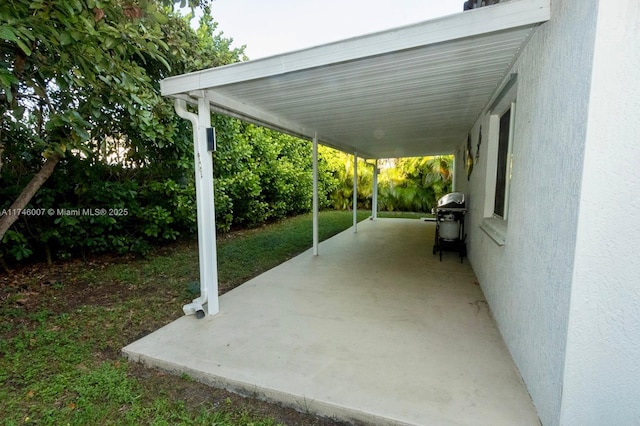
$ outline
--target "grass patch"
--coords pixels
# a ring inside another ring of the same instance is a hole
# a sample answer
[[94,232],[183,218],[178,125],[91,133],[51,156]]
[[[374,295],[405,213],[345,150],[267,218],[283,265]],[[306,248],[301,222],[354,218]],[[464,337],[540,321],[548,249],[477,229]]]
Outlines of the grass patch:
[[[45,265],[34,265],[0,278],[0,314],[3,319],[0,329],[0,408],[4,424],[84,425],[88,424],[147,425],[250,425],[263,426],[279,424],[304,425],[333,425],[337,423],[259,401],[244,398],[194,382],[190,378],[169,375],[128,362],[120,356],[122,347],[182,315],[181,306],[192,298],[189,288],[198,278],[198,249],[195,241],[183,241],[172,246],[159,249],[145,259],[105,256],[85,262],[73,261],[57,264],[50,268]],[[311,215],[303,215],[259,228],[223,235],[217,243],[221,289],[225,291],[311,247]],[[352,226],[351,212],[322,212],[320,218],[321,240]],[[368,212],[360,212],[358,219],[368,218]]]
[[400,218],[417,219],[426,218],[424,217],[432,218],[435,216],[429,213],[419,212],[397,212],[378,212],[378,218]]
[[[218,243],[219,287],[224,291],[232,288],[312,247],[312,214],[298,216],[259,228],[230,234],[227,238],[222,238]],[[352,212],[326,211],[320,213],[319,222],[319,237],[321,241],[331,237],[353,225]],[[358,221],[368,218],[370,213],[362,211],[357,213]]]

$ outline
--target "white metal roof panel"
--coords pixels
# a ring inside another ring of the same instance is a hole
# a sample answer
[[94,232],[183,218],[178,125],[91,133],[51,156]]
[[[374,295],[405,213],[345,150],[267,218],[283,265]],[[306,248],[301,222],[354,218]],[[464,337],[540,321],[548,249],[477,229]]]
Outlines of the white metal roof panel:
[[538,24],[549,19],[549,0],[514,0],[509,2],[470,11],[435,20],[292,53],[220,67],[166,79],[162,83],[162,94],[189,99],[207,95],[213,110],[310,139],[316,132],[321,142],[349,152],[355,151],[367,157],[382,158],[452,153],[489,102]]

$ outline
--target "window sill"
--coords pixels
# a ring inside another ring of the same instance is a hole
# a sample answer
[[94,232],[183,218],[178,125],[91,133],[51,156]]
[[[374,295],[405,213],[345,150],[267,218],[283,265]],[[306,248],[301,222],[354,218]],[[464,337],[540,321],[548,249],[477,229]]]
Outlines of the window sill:
[[497,218],[485,218],[479,227],[499,246],[503,246],[505,245],[507,229],[507,221]]

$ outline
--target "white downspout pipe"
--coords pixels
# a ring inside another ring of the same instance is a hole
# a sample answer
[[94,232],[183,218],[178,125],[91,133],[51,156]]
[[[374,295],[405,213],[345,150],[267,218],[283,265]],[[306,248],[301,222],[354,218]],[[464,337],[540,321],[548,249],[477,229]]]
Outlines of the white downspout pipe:
[[318,188],[318,141],[317,132],[316,132],[313,139],[313,150],[312,154],[313,158],[313,190],[312,207],[313,223],[312,227],[313,239],[313,255],[318,257],[319,251],[319,226],[318,221],[319,211]]
[[213,170],[211,153],[207,151],[206,128],[210,126],[210,116],[208,105],[201,105],[208,101],[204,99],[199,99],[199,115],[187,111],[185,100],[176,99],[174,107],[178,116],[191,122],[193,129],[194,157],[197,210],[198,247],[199,253],[200,296],[190,303],[183,306],[183,312],[187,315],[196,315],[199,319],[205,316],[203,305],[207,304],[208,315],[212,315],[218,312],[217,278],[217,260],[215,242],[215,213],[213,201]]
[[206,289],[207,299],[207,313],[211,316],[219,313],[217,256],[216,239],[216,230],[214,196],[213,167],[213,157],[208,148],[207,129],[211,127],[211,116],[210,101],[206,95],[198,99],[199,132],[198,143],[202,168],[202,193],[197,204],[203,204],[202,215],[198,214],[198,226],[203,228],[205,251],[204,270],[206,275],[200,278]]
[[[196,175],[195,178],[196,194],[201,193],[201,180],[198,176],[199,163],[198,140],[198,130],[199,124],[198,115],[190,112],[186,108],[186,101],[179,99],[175,99],[174,108],[178,116],[191,122],[192,126],[194,153],[194,166]],[[202,279],[205,275],[203,258],[204,259],[202,240],[203,242],[202,227],[198,224],[197,228],[199,245],[199,266],[200,288],[200,296],[192,301],[192,303],[183,306],[183,312],[187,315],[197,314],[198,318],[204,316],[204,310],[202,306],[207,302],[207,295],[206,288]],[[200,210],[199,205],[197,210]]]
[[357,234],[357,187],[358,189],[357,182],[358,175],[357,171],[357,167],[358,157],[357,152],[354,152],[354,165],[353,188],[353,232]]

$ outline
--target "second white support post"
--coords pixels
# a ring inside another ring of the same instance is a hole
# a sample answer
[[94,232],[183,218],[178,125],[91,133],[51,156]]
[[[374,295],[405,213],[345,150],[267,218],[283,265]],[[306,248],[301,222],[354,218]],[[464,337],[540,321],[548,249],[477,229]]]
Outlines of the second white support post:
[[373,177],[373,181],[372,204],[372,218],[373,220],[377,219],[377,215],[378,189],[378,161],[376,158],[374,162]]
[[312,207],[313,223],[312,227],[313,239],[313,255],[317,257],[319,253],[318,249],[319,245],[319,230],[318,217],[319,213],[318,190],[318,143],[317,132],[313,139],[313,149],[312,153],[313,159],[313,188]]
[[452,174],[451,172],[452,180],[452,192],[456,192],[457,190],[457,170],[456,165],[458,162],[460,158],[459,151],[455,152],[452,164]]
[[354,163],[353,186],[353,232],[357,234],[357,188],[358,190],[357,181],[358,177],[357,168],[358,157],[357,152],[354,152]]

